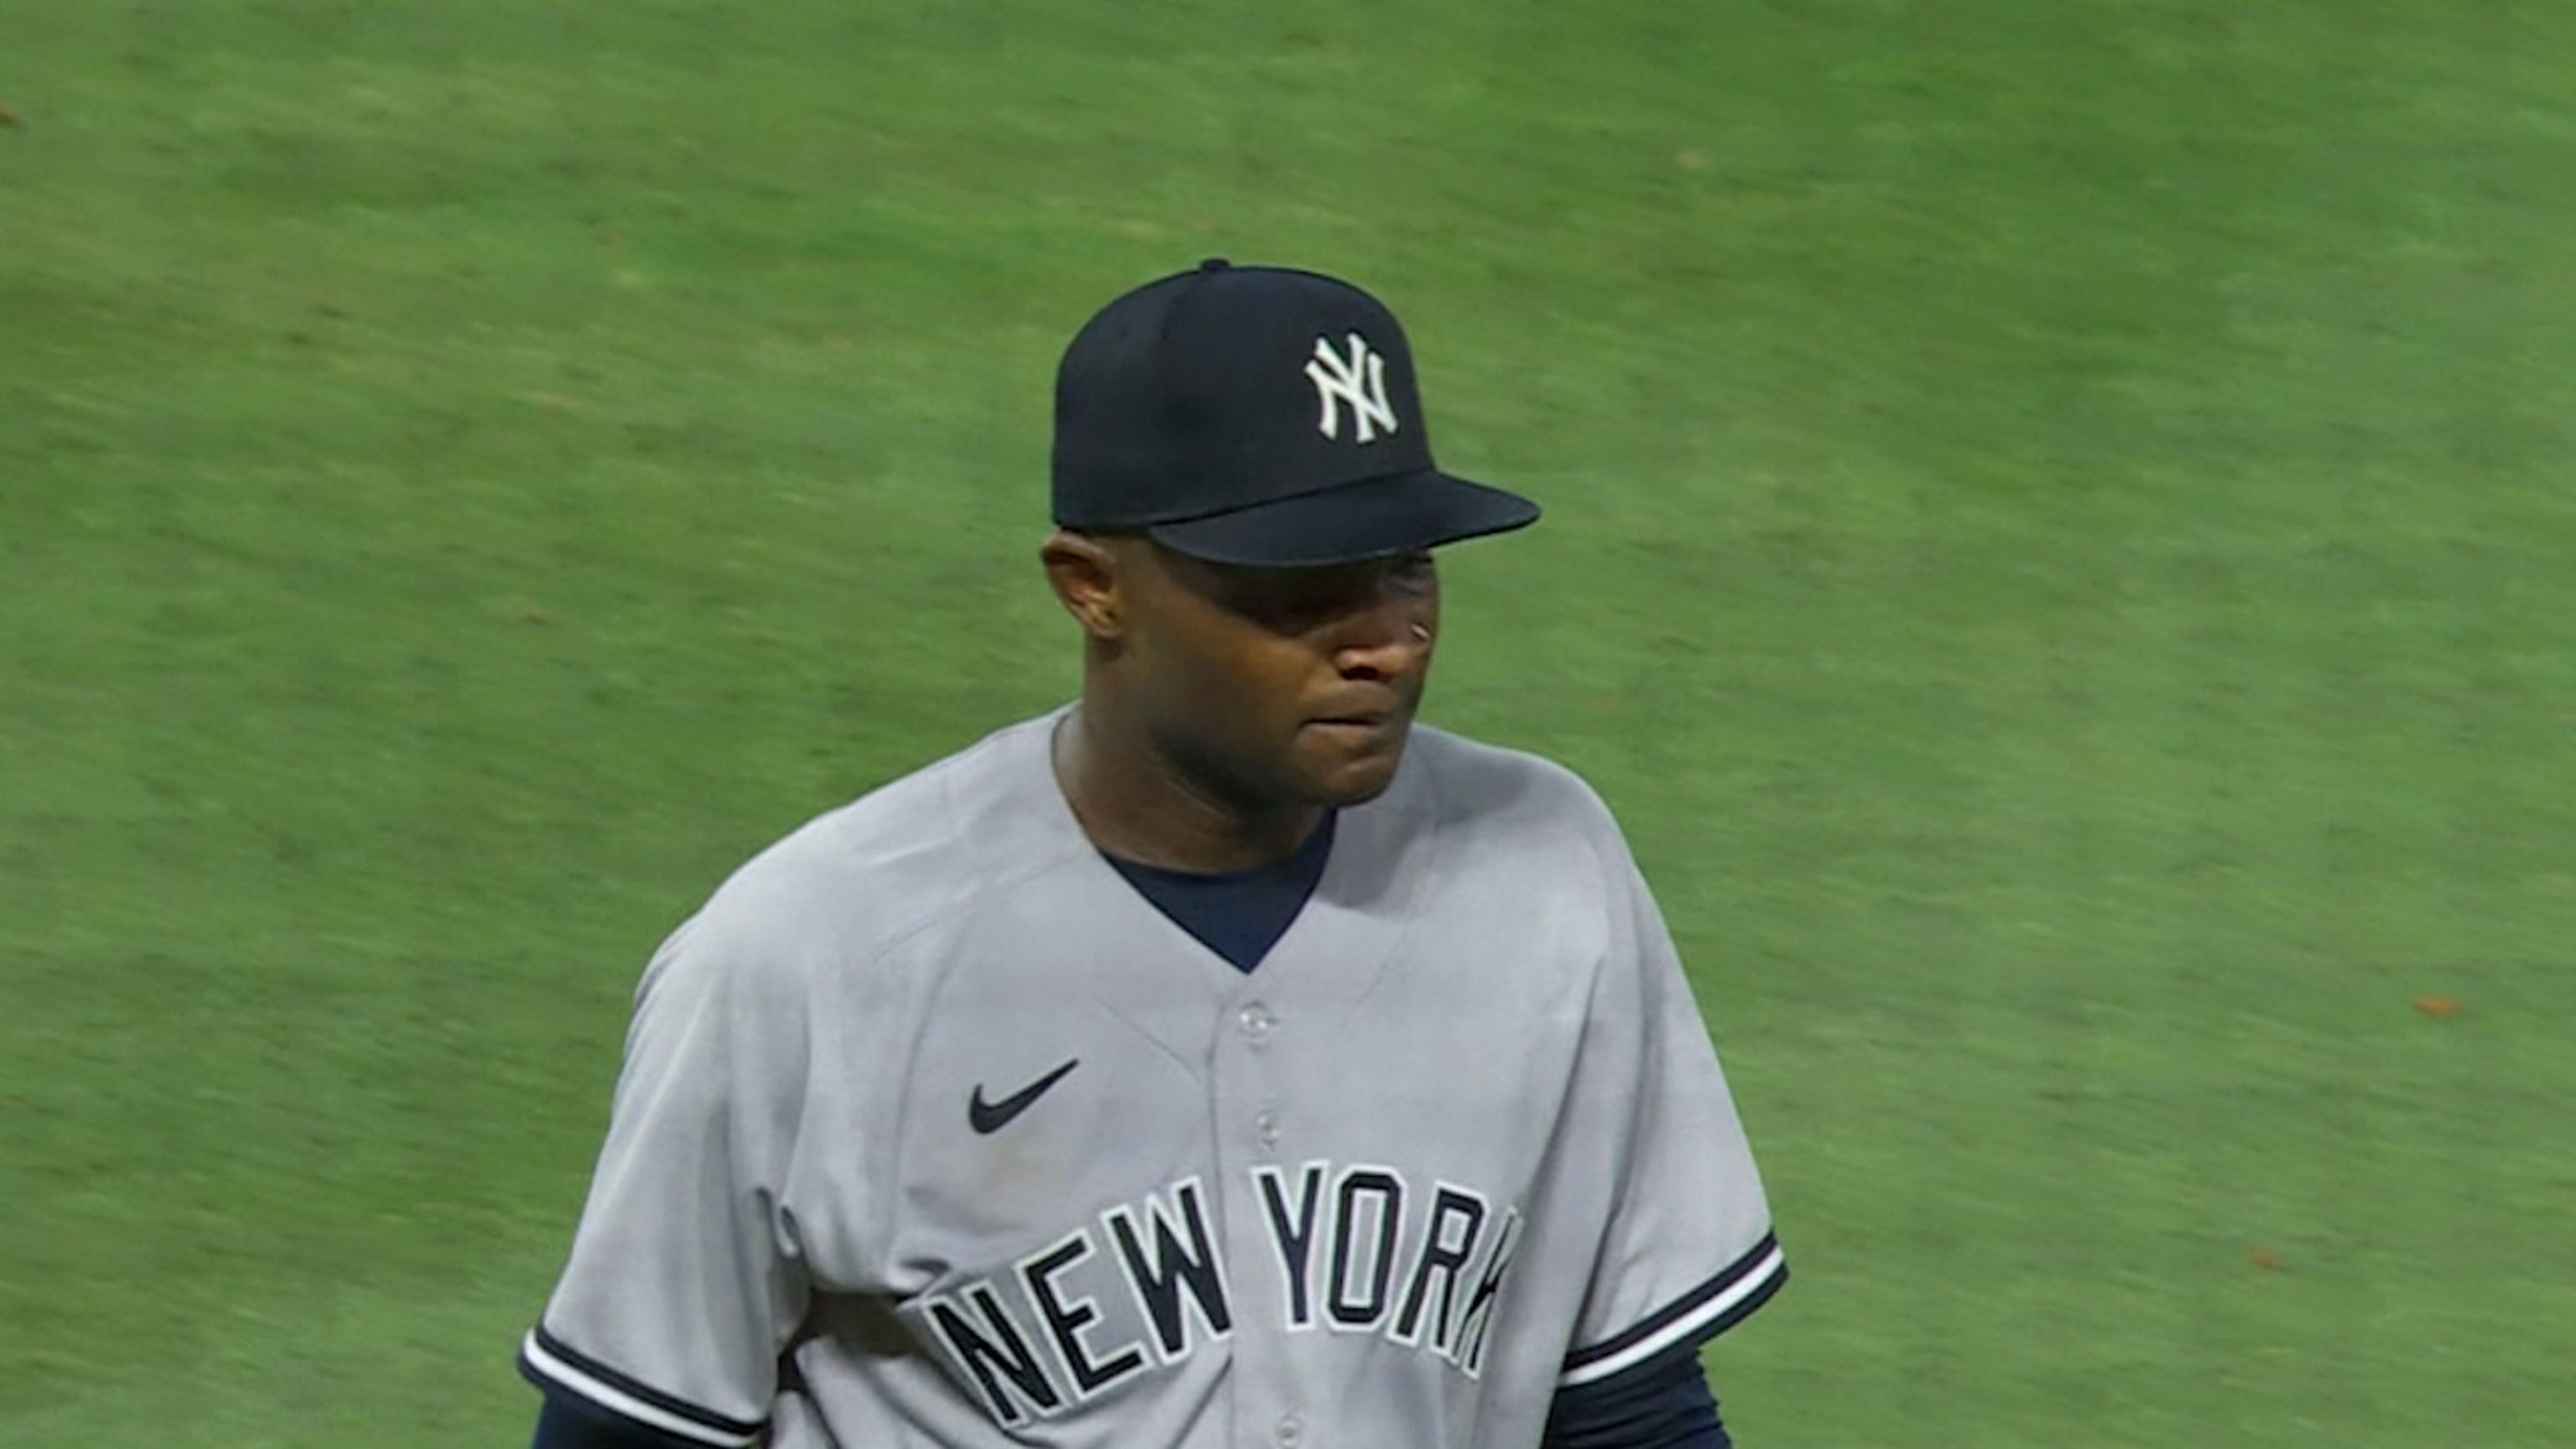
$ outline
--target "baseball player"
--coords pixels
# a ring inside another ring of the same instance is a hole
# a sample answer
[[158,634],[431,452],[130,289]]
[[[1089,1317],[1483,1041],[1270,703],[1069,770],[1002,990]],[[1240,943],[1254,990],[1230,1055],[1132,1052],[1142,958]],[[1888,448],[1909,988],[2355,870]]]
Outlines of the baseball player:
[[1440,626],[1435,547],[1533,523],[1533,503],[1435,469],[1406,338],[1379,301],[1324,275],[1212,261],[1114,300],[1074,337],[1059,370],[1047,578],[1083,640],[1081,698],[809,822],[742,868],[663,943],[643,976],[605,1144],[564,1272],[519,1358],[545,1397],[537,1445],[997,1449],[1019,1445],[1178,1449],[1508,1449],[1727,1444],[1695,1350],[1762,1304],[1786,1277],[1753,1158],[1664,924],[1612,816],[1562,767],[1415,723]]

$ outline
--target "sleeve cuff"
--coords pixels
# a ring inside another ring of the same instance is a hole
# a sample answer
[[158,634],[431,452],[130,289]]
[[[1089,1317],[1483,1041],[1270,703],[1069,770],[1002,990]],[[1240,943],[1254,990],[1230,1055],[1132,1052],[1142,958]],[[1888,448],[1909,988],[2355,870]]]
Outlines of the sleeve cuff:
[[1634,1326],[1605,1341],[1568,1354],[1558,1381],[1559,1387],[1571,1387],[1603,1379],[1674,1348],[1701,1343],[1731,1328],[1774,1295],[1789,1276],[1784,1254],[1774,1235],[1767,1233],[1757,1244],[1725,1269]]
[[519,1372],[541,1389],[571,1394],[623,1419],[696,1443],[727,1449],[749,1449],[765,1429],[765,1421],[745,1421],[721,1415],[649,1386],[561,1343],[540,1324],[525,1336],[518,1357]]

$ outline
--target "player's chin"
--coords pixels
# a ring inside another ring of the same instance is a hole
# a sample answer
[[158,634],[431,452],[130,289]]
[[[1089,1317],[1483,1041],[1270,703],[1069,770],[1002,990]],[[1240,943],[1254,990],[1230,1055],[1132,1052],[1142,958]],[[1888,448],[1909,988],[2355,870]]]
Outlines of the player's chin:
[[1309,797],[1319,804],[1334,808],[1360,805],[1381,795],[1394,781],[1409,731],[1403,723],[1380,729],[1345,731],[1331,728],[1309,731],[1319,737],[1307,741],[1301,770]]

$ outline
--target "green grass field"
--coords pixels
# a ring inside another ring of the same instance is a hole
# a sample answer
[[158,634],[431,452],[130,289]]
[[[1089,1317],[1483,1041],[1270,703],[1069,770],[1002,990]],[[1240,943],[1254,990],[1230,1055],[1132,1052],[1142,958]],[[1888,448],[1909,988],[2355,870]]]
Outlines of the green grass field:
[[1036,574],[1054,354],[1108,294],[1211,253],[1326,267],[1377,288],[1411,324],[1444,462],[1542,497],[1546,525],[1454,555],[1438,720],[1578,765],[1621,810],[1691,959],[1764,1163],[1798,1283],[1711,1358],[1745,1449],[2563,1446],[2576,1432],[2576,216],[2576,7],[2525,0],[1888,0],[939,4],[757,0],[0,0],[0,420],[0,1446],[480,1446],[523,1442],[535,1403],[509,1362],[567,1243],[643,955],[740,858],[800,820],[1067,693],[1074,649]]

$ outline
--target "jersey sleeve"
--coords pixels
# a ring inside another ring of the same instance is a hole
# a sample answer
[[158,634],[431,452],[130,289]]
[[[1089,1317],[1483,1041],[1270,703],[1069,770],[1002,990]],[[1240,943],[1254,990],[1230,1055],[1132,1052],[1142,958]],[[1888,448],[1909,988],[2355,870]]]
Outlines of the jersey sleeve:
[[791,981],[742,950],[729,950],[701,916],[667,940],[645,972],[613,1101],[610,1124],[564,1272],[520,1353],[520,1371],[551,1396],[567,1394],[632,1423],[692,1442],[721,1446],[752,1445],[766,1428],[782,1348],[805,1311],[808,1290],[785,1195],[809,1065],[802,1004]]
[[1761,1181],[1715,1050],[1660,911],[1622,843],[1614,843],[1605,862],[1614,903],[1611,954],[1599,983],[1585,1053],[1585,1096],[1594,1111],[1619,1115],[1594,1125],[1615,1144],[1608,1158],[1610,1197],[1595,1264],[1559,1383],[1568,1387],[1598,1381],[1678,1347],[1695,1345],[1732,1327],[1775,1293],[1788,1275]]

